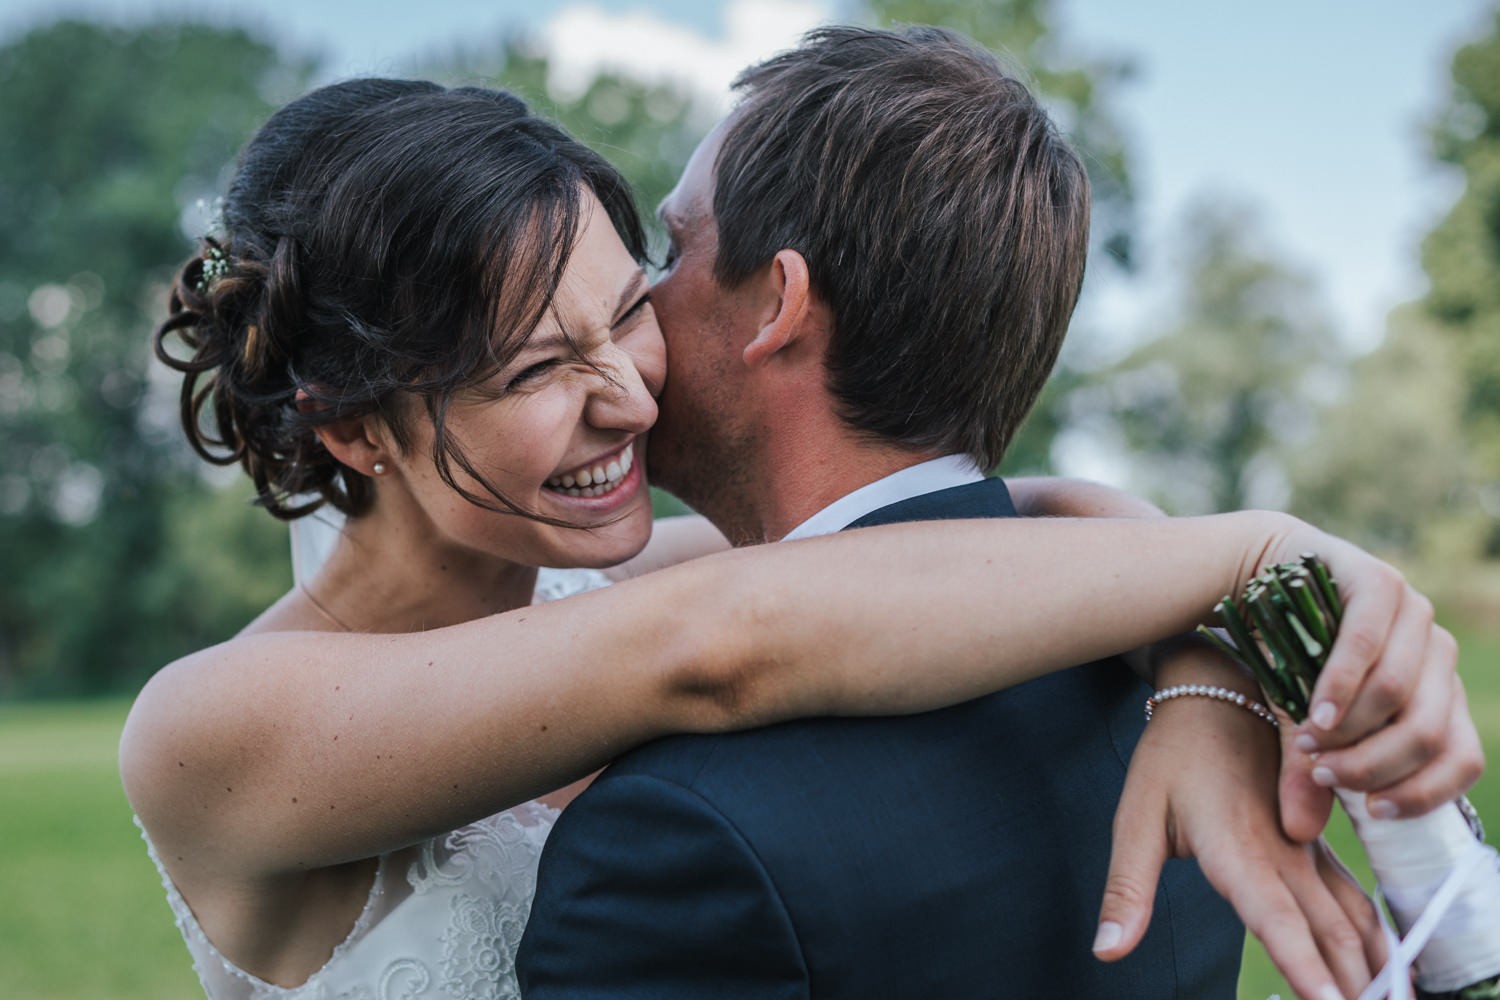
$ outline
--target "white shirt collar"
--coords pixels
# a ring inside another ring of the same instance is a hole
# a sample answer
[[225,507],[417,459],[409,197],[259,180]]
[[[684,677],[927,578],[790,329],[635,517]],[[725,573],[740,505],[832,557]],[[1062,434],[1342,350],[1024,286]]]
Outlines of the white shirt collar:
[[825,507],[792,529],[782,540],[813,537],[838,532],[867,514],[903,500],[983,480],[984,475],[970,457],[963,455],[949,455],[907,467],[855,490]]

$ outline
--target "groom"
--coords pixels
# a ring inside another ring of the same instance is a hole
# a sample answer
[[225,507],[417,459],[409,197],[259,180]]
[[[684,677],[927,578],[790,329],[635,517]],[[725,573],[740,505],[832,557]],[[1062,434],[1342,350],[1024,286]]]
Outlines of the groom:
[[[996,465],[1051,370],[1081,285],[1090,205],[1085,171],[1028,92],[970,44],[940,30],[832,29],[744,74],[745,102],[702,143],[661,213],[673,243],[671,264],[654,291],[672,364],[650,450],[653,477],[707,516],[738,545],[900,521],[1015,515],[1005,484],[980,473]],[[1082,666],[943,711],[902,718],[810,720],[729,736],[672,738],[631,753],[605,772],[563,815],[549,842],[519,965],[527,997],[1232,997],[1243,929],[1191,863],[1169,862],[1149,932],[1128,959],[1106,965],[1089,956],[1126,763],[1142,729],[1143,686],[1117,661]]]

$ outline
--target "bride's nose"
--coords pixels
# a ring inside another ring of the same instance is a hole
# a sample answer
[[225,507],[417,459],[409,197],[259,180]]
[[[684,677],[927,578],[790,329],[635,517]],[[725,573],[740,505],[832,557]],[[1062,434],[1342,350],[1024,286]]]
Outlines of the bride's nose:
[[603,359],[597,384],[589,399],[587,417],[591,424],[602,429],[618,429],[640,434],[649,429],[657,420],[657,405],[653,394],[631,354],[612,344],[608,359]]

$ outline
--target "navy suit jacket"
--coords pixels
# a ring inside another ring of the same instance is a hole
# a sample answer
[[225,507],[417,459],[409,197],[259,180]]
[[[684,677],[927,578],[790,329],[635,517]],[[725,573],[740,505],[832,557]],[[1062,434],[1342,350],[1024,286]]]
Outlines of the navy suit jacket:
[[[1117,659],[1070,669],[948,709],[906,717],[813,719],[723,736],[674,737],[642,747],[619,760],[564,812],[545,847],[535,902],[517,962],[527,1000],[562,998],[1104,998],[1233,998],[1244,930],[1191,861],[1168,861],[1149,932],[1132,956],[1116,964],[1100,963],[1090,952],[1106,873],[1112,822],[1130,754],[1141,732],[1145,686]],[[1015,515],[1003,482],[988,480],[896,503],[855,523]]]

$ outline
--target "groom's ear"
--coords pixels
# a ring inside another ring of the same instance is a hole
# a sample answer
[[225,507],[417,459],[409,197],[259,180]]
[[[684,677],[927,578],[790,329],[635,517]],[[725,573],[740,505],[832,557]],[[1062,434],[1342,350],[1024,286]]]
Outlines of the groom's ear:
[[767,363],[783,351],[804,339],[808,332],[808,322],[814,306],[807,263],[799,251],[783,249],[776,253],[769,266],[767,306],[762,323],[751,342],[744,348],[742,356],[747,365],[754,367]]

